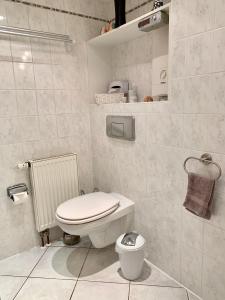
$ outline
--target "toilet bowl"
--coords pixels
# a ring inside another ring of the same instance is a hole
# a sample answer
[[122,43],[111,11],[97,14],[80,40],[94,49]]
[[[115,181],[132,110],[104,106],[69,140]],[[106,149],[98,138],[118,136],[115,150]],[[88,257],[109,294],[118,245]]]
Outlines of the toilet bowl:
[[115,242],[119,235],[130,230],[132,223],[134,208],[134,203],[129,199],[120,194],[114,193],[95,192],[93,193],[82,195],[66,201],[57,208],[56,215],[56,221],[58,225],[63,231],[72,235],[82,235],[80,236],[88,235],[94,247],[99,248],[105,247]]

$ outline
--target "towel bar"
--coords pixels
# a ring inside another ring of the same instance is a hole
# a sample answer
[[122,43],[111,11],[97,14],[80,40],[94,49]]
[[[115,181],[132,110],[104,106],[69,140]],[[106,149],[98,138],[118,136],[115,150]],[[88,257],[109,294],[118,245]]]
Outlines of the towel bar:
[[212,156],[210,154],[206,153],[205,153],[199,158],[192,156],[188,157],[184,162],[183,166],[185,171],[188,174],[189,173],[186,167],[186,164],[188,160],[192,159],[197,160],[205,164],[206,165],[212,164],[216,166],[218,169],[218,173],[219,171],[218,175],[215,180],[217,180],[221,177],[222,173],[222,169],[221,169],[220,165],[212,160]]

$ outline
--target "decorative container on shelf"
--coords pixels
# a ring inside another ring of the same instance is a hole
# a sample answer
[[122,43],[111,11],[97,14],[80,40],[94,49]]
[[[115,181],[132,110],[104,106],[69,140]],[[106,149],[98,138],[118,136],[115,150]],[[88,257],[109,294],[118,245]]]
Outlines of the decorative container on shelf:
[[127,102],[127,98],[126,97],[125,98],[123,93],[116,93],[112,94],[95,94],[95,100],[96,104],[104,104],[119,103],[123,103]]
[[153,10],[158,8],[164,5],[163,1],[161,0],[154,0],[153,5]]

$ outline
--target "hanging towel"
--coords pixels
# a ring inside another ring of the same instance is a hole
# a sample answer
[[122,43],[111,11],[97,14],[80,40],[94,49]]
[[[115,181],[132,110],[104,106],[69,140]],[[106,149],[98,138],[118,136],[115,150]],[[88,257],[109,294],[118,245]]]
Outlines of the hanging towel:
[[188,185],[186,198],[184,203],[183,206],[188,210],[194,214],[198,216],[206,219],[210,219],[211,215],[211,211],[213,202],[213,195],[215,183],[215,180],[204,177],[201,176],[194,173],[189,173],[188,176]]

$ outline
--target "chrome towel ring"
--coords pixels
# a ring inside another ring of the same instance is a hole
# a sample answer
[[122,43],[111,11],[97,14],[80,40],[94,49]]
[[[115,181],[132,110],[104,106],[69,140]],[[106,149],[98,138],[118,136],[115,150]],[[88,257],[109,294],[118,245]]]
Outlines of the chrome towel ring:
[[201,162],[206,165],[212,164],[216,166],[218,170],[218,176],[214,179],[217,180],[221,177],[222,173],[222,169],[221,169],[220,165],[212,160],[212,156],[210,154],[206,153],[205,153],[199,158],[192,156],[188,157],[184,162],[183,166],[185,171],[188,174],[189,173],[186,166],[187,162],[192,159],[197,160]]

